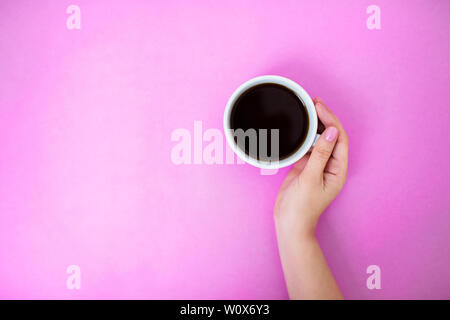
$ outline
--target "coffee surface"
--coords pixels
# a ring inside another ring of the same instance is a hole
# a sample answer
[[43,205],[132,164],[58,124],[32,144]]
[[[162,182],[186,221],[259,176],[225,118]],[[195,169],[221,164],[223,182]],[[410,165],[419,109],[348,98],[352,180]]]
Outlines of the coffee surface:
[[[258,147],[260,138],[259,129],[268,129],[267,137],[268,151],[270,156],[271,148],[270,129],[279,129],[279,159],[281,160],[288,157],[297,151],[304,141],[308,131],[309,123],[306,108],[298,96],[291,90],[283,86],[271,83],[257,85],[250,88],[246,91],[238,98],[233,107],[230,118],[230,127],[235,130],[242,129],[245,131],[251,128],[256,130],[258,138]],[[249,154],[249,144],[245,143],[245,153],[259,160],[259,150],[257,155]],[[240,146],[243,150],[244,146]]]

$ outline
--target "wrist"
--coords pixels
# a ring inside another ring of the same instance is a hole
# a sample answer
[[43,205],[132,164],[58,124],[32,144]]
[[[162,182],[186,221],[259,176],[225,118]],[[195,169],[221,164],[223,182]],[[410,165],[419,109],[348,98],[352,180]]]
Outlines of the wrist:
[[313,216],[301,217],[302,213],[297,212],[292,214],[275,215],[274,219],[277,232],[278,235],[284,237],[295,238],[303,240],[315,239],[315,232],[317,224],[318,219]]

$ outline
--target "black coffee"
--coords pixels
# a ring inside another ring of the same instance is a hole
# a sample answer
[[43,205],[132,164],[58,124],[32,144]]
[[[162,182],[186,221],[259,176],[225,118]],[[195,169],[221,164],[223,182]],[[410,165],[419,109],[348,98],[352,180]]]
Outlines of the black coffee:
[[[241,129],[245,131],[252,128],[256,130],[258,143],[257,154],[253,154],[252,150],[249,145],[249,139],[247,139],[244,146],[239,144],[235,136],[235,140],[241,149],[254,158],[260,159],[260,154],[259,143],[261,138],[265,138],[267,142],[269,157],[272,150],[271,141],[271,129],[279,129],[279,159],[281,160],[288,157],[297,151],[304,141],[308,131],[309,123],[305,105],[295,93],[286,87],[272,83],[267,83],[255,86],[242,93],[235,103],[231,112],[230,121],[230,127],[234,130]],[[260,134],[259,129],[268,129],[266,138]]]

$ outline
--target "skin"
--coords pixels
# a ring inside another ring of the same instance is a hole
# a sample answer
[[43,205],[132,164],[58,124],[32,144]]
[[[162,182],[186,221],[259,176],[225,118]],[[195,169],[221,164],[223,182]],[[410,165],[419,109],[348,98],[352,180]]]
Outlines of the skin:
[[298,161],[291,169],[287,175],[280,189],[274,208],[274,218],[281,262],[290,299],[343,299],[342,294],[329,268],[315,235],[316,228],[319,217],[340,192],[346,182],[348,162],[348,136],[339,120],[323,102],[320,98],[313,99],[318,116],[327,129],[322,134],[311,152]]

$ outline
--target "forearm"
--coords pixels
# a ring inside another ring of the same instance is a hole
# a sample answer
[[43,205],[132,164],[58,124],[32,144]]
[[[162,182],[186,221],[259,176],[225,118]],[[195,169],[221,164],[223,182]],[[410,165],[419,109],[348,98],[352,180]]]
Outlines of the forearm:
[[294,234],[277,223],[276,225],[279,250],[281,260],[289,295],[291,299],[344,299],[329,268],[322,251],[315,237],[313,232],[301,234]]

